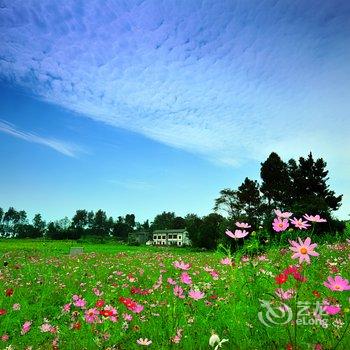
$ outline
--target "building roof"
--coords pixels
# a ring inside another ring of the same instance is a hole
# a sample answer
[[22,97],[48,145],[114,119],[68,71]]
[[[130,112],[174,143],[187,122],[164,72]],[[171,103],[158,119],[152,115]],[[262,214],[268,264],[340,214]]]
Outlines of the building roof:
[[187,232],[185,228],[183,229],[173,229],[157,230],[153,231],[153,234],[161,234],[176,233],[180,233]]

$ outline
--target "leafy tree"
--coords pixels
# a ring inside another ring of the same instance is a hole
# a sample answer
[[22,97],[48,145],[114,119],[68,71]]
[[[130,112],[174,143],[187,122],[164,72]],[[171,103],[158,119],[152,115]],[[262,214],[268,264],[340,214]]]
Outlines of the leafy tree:
[[189,214],[185,216],[186,229],[188,233],[190,239],[192,243],[192,246],[196,247],[200,247],[201,243],[201,233],[202,219],[195,214]]
[[127,214],[125,217],[125,223],[129,226],[131,230],[133,230],[135,226],[135,215],[133,214]]
[[107,218],[106,213],[102,210],[100,209],[95,213],[94,218],[92,230],[94,234],[98,236],[101,240],[101,241],[106,237],[108,236],[109,232]]
[[119,216],[117,220],[114,224],[112,230],[112,235],[116,238],[120,240],[127,241],[128,237],[128,235],[132,230],[132,228],[126,223],[124,218],[121,216]]
[[326,168],[327,163],[321,158],[314,160],[311,151],[307,158],[299,157],[299,163],[292,159],[288,163],[290,176],[293,190],[290,194],[290,198],[292,199],[292,207],[291,209],[298,213],[302,214],[306,212],[313,214],[321,213],[325,215],[329,215],[331,211],[337,210],[341,205],[342,195],[336,196],[334,191],[330,190],[327,181],[329,180]]
[[215,213],[211,213],[203,218],[202,222],[199,229],[198,239],[198,243],[197,243],[199,247],[203,247],[208,249],[212,249],[216,248],[218,242],[221,238],[222,234],[222,229],[221,224],[225,221],[224,217],[219,214]]
[[37,237],[41,237],[43,236],[45,231],[46,225],[45,221],[43,221],[40,213],[39,213],[35,215],[33,219],[33,234],[31,235],[33,238]]
[[0,206],[0,223],[1,223],[3,216],[4,212],[2,208]]
[[186,227],[186,223],[185,219],[179,216],[178,216],[174,218],[172,226],[172,229],[182,229]]
[[215,200],[214,211],[218,212],[219,211],[223,212],[230,218],[235,218],[240,216],[242,212],[242,205],[239,200],[238,191],[227,188],[220,191],[220,195],[221,196],[216,199]]
[[259,189],[259,185],[257,181],[253,181],[246,177],[244,181],[238,188],[237,194],[240,205],[242,209],[242,213],[245,220],[250,222],[252,224],[256,225],[259,223],[261,214],[261,205],[262,203]]
[[168,229],[172,229],[174,225],[175,213],[173,212],[165,212],[165,210],[162,214],[158,214],[154,219],[153,224],[152,222],[151,229],[152,231],[157,230]]
[[260,189],[268,203],[268,208],[270,212],[274,208],[278,208],[287,209],[288,202],[291,185],[287,164],[283,162],[277,153],[272,152],[269,156],[265,162],[261,163],[261,168],[260,172],[262,183]]

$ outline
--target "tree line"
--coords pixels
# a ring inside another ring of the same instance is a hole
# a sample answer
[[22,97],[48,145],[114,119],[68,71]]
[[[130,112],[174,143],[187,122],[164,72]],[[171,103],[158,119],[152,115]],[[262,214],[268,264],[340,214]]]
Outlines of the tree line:
[[1,237],[32,238],[46,237],[53,239],[79,239],[87,236],[94,237],[102,241],[109,238],[127,242],[129,233],[136,231],[145,231],[151,234],[154,230],[187,228],[193,246],[211,249],[216,247],[218,243],[225,241],[224,231],[228,228],[234,228],[235,222],[240,221],[248,222],[256,232],[261,232],[261,238],[268,233],[273,234],[271,223],[273,219],[273,208],[293,212],[296,217],[301,217],[306,213],[314,215],[319,214],[327,219],[327,225],[319,226],[319,233],[329,230],[338,231],[343,231],[345,226],[343,222],[336,220],[332,217],[332,212],[337,210],[341,206],[342,195],[337,195],[329,188],[327,164],[322,158],[315,160],[311,152],[306,158],[301,157],[297,160],[291,159],[287,162],[283,161],[277,153],[273,152],[261,165],[260,172],[261,182],[247,178],[235,189],[228,188],[221,190],[219,196],[215,201],[212,214],[201,217],[195,214],[188,214],[184,217],[176,216],[174,212],[163,212],[155,217],[151,223],[148,219],[142,223],[136,222],[135,214],[129,214],[115,218],[109,216],[101,209],[94,212],[83,209],[77,210],[74,216],[70,219],[66,217],[60,220],[46,223],[38,212],[30,223],[24,210],[18,211],[11,207],[6,211],[0,208],[0,233]]

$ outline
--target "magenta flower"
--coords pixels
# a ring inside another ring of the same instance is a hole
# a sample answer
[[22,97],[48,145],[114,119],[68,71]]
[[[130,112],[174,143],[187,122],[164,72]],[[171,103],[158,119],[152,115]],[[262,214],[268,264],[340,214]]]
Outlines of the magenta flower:
[[249,234],[250,233],[244,230],[235,230],[234,234],[232,231],[228,230],[225,231],[226,235],[232,238],[236,239],[243,238]]
[[287,219],[294,213],[288,212],[281,212],[280,210],[276,209],[274,211],[277,217],[280,218]]
[[327,222],[327,220],[325,219],[320,218],[320,215],[316,215],[314,216],[306,214],[303,217],[307,220],[311,222],[319,222],[317,223]]
[[252,226],[247,223],[236,222],[235,225],[239,228],[243,228],[247,229],[248,228],[252,228],[250,227]]
[[275,293],[280,299],[285,300],[291,299],[294,296],[295,292],[293,289],[289,289],[285,291],[281,288],[277,288],[279,289],[276,289]]
[[186,297],[185,296],[183,293],[183,288],[182,290],[181,286],[175,286],[173,290],[174,295],[182,299]]
[[86,311],[84,316],[87,323],[93,323],[97,321],[98,321],[99,317],[98,319],[99,311],[95,308],[91,308]]
[[326,300],[324,300],[322,308],[328,315],[333,315],[338,314],[341,310],[340,306],[338,305],[332,305]]
[[231,265],[232,261],[230,258],[227,257],[222,259],[221,258],[220,263],[223,265]]
[[22,326],[21,334],[23,335],[29,332],[31,327],[32,322],[30,321],[26,321]]
[[86,302],[84,299],[79,299],[81,298],[77,299],[74,303],[74,304],[76,307],[85,308]]
[[176,281],[171,278],[169,278],[168,277],[167,282],[172,285],[176,285]]
[[347,279],[343,279],[341,276],[337,276],[334,278],[333,278],[329,276],[326,282],[323,283],[326,287],[333,291],[341,291],[350,290],[350,287],[349,282]]
[[275,218],[272,225],[274,230],[277,232],[281,232],[286,230],[289,226],[289,224],[288,219],[283,219],[283,220],[280,218]]
[[189,270],[191,266],[190,264],[187,264],[182,261],[175,261],[174,263],[173,261],[173,266],[176,268],[183,270]]
[[297,219],[294,217],[291,221],[292,224],[297,228],[301,230],[304,229],[306,229],[311,226],[311,225],[306,222],[308,221],[304,221],[300,218],[301,219]]
[[195,290],[190,290],[188,296],[189,294],[189,297],[195,300],[199,300],[203,298],[204,298],[205,294],[202,292]]
[[298,237],[298,239],[299,243],[298,243],[294,241],[290,241],[291,245],[290,250],[291,250],[295,253],[292,256],[293,259],[299,258],[299,263],[301,263],[305,260],[308,263],[310,263],[310,255],[313,256],[318,256],[319,254],[313,250],[317,247],[317,244],[311,244],[311,238],[307,237],[304,242]]
[[187,272],[183,272],[181,275],[181,281],[185,284],[189,285],[192,284],[192,280],[190,276]]

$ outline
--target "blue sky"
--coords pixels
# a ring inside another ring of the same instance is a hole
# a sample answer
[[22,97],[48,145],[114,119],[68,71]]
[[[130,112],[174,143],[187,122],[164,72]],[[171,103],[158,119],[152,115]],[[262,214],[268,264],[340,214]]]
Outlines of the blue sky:
[[260,164],[272,150],[278,152],[285,160],[307,154],[310,150],[318,157],[324,157],[328,163],[332,188],[345,196],[339,216],[346,217],[349,213],[350,137],[350,3],[346,1],[78,1],[4,1],[0,6],[0,154],[1,158],[0,187],[1,205],[27,209],[30,214],[40,211],[49,219],[72,215],[77,208],[104,209],[113,217],[133,211],[139,220],[150,218],[163,210],[176,211],[180,216],[192,211],[202,215],[210,212],[220,188],[237,187],[246,177],[258,178]]

